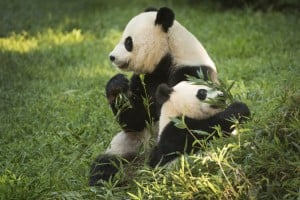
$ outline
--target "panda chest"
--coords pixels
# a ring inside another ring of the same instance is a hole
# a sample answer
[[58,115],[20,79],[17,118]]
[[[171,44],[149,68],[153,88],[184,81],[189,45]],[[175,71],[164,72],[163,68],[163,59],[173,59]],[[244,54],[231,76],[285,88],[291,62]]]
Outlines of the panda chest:
[[141,83],[139,89],[139,93],[143,101],[143,103],[145,107],[147,110],[149,109],[151,115],[155,121],[158,121],[159,119],[159,111],[160,107],[157,103],[155,97],[156,90],[160,84],[167,82],[167,78],[163,79],[152,76],[148,77],[146,76],[144,80],[141,80]]

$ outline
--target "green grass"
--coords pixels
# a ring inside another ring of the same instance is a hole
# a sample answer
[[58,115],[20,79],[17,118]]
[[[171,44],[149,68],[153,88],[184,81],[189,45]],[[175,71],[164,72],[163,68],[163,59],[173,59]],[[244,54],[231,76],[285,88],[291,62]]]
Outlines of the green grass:
[[[300,199],[300,124],[299,117],[300,93],[299,89],[300,81],[300,14],[294,11],[286,12],[269,11],[265,12],[247,10],[219,10],[203,4],[190,4],[186,1],[149,2],[145,0],[122,3],[96,0],[72,1],[2,0],[0,4],[0,169],[0,199],[169,199]],[[224,81],[237,81],[231,91],[236,99],[240,99],[248,104],[252,112],[252,119],[245,125],[239,128],[240,134],[236,137],[216,140],[198,155],[183,157],[173,169],[161,169],[151,170],[146,167],[140,167],[135,178],[126,186],[116,187],[114,182],[109,183],[103,188],[91,188],[87,186],[89,167],[94,158],[107,147],[112,137],[119,129],[113,118],[104,94],[105,83],[118,71],[110,66],[107,56],[117,42],[125,25],[130,18],[149,5],[167,5],[175,10],[177,19],[200,39],[217,64],[220,76]]]

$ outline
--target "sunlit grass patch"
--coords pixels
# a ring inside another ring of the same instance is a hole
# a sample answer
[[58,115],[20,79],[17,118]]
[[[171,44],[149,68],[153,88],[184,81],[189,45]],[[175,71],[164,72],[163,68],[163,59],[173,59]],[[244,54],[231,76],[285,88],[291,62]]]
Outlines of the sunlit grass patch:
[[51,29],[50,29],[45,33],[41,33],[36,36],[31,36],[26,32],[22,32],[18,34],[16,33],[11,34],[9,37],[4,38],[0,38],[0,45],[1,51],[9,51],[13,52],[26,53],[30,51],[35,50],[44,46],[46,46],[47,43],[52,45],[56,45],[69,44],[79,43],[83,41],[84,37],[81,33],[81,31],[76,29],[68,33],[55,32]]
[[28,36],[25,31],[24,33],[18,34],[12,34],[10,37],[6,38],[0,38],[0,45],[1,51],[9,51],[23,53],[29,52],[30,50],[34,50],[37,48],[38,44],[38,40],[35,38],[27,38]]

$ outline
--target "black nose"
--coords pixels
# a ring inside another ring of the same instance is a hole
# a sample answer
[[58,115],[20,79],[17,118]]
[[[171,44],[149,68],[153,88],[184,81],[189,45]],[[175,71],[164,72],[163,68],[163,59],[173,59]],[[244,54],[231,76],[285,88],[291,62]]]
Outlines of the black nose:
[[115,56],[110,55],[109,57],[112,63],[115,59]]

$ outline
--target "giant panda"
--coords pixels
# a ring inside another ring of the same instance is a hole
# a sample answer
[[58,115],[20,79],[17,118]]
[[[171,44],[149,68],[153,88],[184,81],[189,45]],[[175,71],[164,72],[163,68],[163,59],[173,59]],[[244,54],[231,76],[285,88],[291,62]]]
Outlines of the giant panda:
[[[202,45],[192,33],[191,33],[175,19],[175,14],[170,8],[165,7],[158,9],[148,9],[134,17],[129,21],[124,30],[120,41],[108,56],[113,64],[121,70],[134,72],[129,80],[124,74],[117,74],[109,80],[106,86],[106,96],[113,112],[122,130],[114,136],[109,146],[106,151],[98,156],[92,164],[90,171],[89,185],[93,186],[98,185],[101,181],[106,181],[113,177],[118,171],[118,166],[125,162],[133,160],[143,146],[147,146],[151,137],[148,127],[154,127],[159,119],[160,104],[157,103],[155,93],[158,86],[163,83],[173,86],[182,81],[186,80],[186,76],[197,76],[199,69],[204,73],[203,79],[218,82],[217,71],[214,63]],[[145,107],[145,98],[149,100]]]
[[[250,114],[249,108],[244,103],[238,102],[234,102],[224,109],[225,103],[224,93],[215,89],[215,88],[204,85],[198,85],[191,82],[183,81],[172,87],[170,87],[166,84],[161,84],[158,88],[156,94],[157,101],[162,104],[161,113],[159,123],[158,139],[157,144],[153,149],[150,156],[149,163],[150,167],[162,166],[174,159],[179,155],[185,153],[189,153],[197,151],[200,147],[196,140],[201,140],[206,142],[219,134],[214,127],[218,126],[223,133],[229,135],[233,131],[235,122],[232,119],[234,118],[241,122],[248,118]],[[186,127],[178,128],[175,123],[174,118],[178,118],[184,121]],[[199,131],[204,134],[199,134]]]

